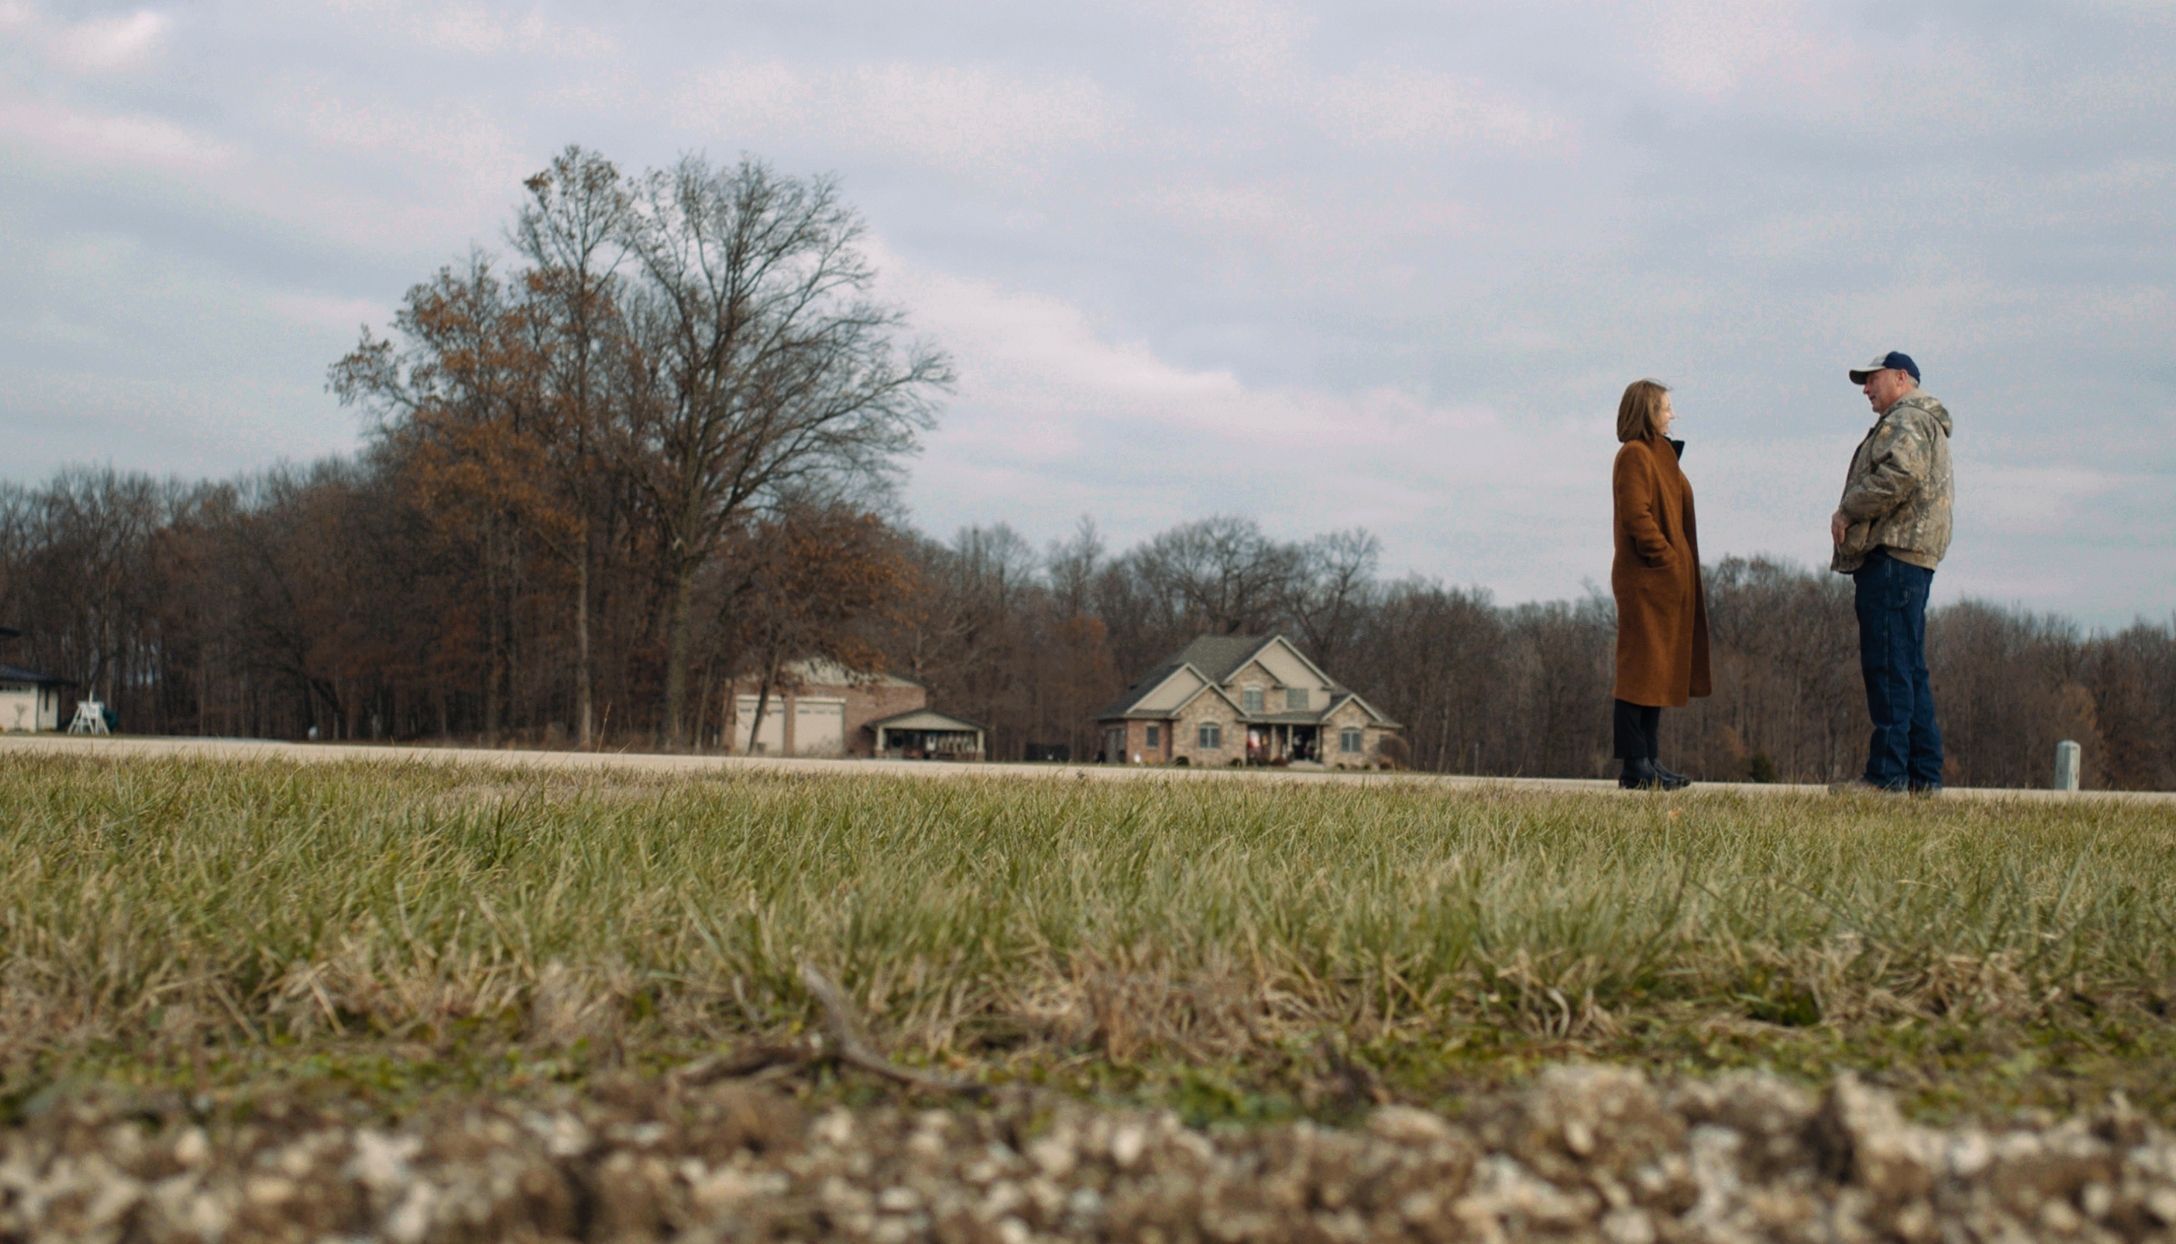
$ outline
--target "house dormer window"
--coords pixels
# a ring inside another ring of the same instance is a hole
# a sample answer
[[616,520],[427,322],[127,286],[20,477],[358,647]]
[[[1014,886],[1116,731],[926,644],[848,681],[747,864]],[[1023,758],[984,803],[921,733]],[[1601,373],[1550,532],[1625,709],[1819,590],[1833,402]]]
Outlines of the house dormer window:
[[1264,690],[1257,686],[1247,686],[1242,689],[1242,703],[1243,711],[1249,714],[1261,714],[1264,710]]
[[1286,707],[1288,711],[1304,711],[1309,709],[1309,693],[1307,689],[1295,687],[1286,689]]

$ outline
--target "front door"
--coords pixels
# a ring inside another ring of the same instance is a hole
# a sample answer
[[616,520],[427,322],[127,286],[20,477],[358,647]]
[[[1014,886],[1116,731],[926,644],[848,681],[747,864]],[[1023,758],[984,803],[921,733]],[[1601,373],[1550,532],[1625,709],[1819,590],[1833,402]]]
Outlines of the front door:
[[1319,736],[1319,728],[1315,726],[1293,726],[1292,731],[1292,759],[1306,761],[1320,761]]

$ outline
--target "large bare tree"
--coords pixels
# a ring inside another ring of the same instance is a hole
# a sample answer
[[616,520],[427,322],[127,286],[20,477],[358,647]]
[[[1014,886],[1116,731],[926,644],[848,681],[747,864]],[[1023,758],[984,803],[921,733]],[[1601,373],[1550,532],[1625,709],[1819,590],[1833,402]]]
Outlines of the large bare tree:
[[1178,630],[1219,634],[1257,633],[1272,629],[1283,620],[1296,583],[1301,580],[1305,555],[1299,547],[1270,540],[1253,519],[1225,514],[1185,523],[1155,536],[1128,555],[1133,572],[1148,590],[1150,598]]
[[646,280],[646,306],[636,319],[642,363],[629,372],[651,378],[657,389],[629,408],[643,463],[639,480],[658,526],[668,592],[664,725],[671,742],[684,739],[695,621],[692,607],[697,575],[745,511],[842,475],[884,475],[932,421],[935,397],[953,380],[949,360],[932,346],[904,338],[904,315],[873,297],[875,271],[862,250],[864,227],[829,179],[787,177],[752,159],[724,169],[692,156],[644,180],[635,198],[629,238]]

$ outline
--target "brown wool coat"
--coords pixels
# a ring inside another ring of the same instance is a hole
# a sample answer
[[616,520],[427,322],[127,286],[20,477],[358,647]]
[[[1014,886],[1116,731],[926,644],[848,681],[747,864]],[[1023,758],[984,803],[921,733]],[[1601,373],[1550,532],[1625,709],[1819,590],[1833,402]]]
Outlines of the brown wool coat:
[[1711,692],[1707,613],[1699,562],[1693,492],[1679,464],[1680,445],[1652,435],[1621,445],[1613,469],[1614,532],[1615,552],[1610,579],[1618,617],[1614,697],[1641,706],[1675,707]]

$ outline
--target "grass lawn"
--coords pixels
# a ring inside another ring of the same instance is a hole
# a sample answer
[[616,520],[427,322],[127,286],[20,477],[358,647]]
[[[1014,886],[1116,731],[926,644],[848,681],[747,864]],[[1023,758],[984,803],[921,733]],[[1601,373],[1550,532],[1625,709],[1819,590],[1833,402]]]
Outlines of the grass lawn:
[[[2176,824],[2166,807],[2090,801],[1909,801],[1700,793],[1674,797],[1282,782],[1140,782],[520,773],[428,765],[119,761],[21,754],[0,767],[0,1120],[53,1092],[111,1082],[244,1100],[257,1091],[324,1093],[365,1111],[399,1115],[425,1098],[664,1071],[704,1056],[797,1040],[823,1023],[801,965],[835,979],[874,1044],[900,1063],[987,1082],[1033,1082],[1100,1099],[1173,1106],[1192,1119],[1339,1118],[1384,1099],[1441,1107],[1569,1059],[1635,1064],[1668,1076],[1758,1066],[1811,1082],[1853,1068],[1931,1119],[2096,1106],[2117,1090],[2160,1119],[2176,1118]],[[812,1079],[807,1091],[855,1100],[903,1091],[851,1072]]]

